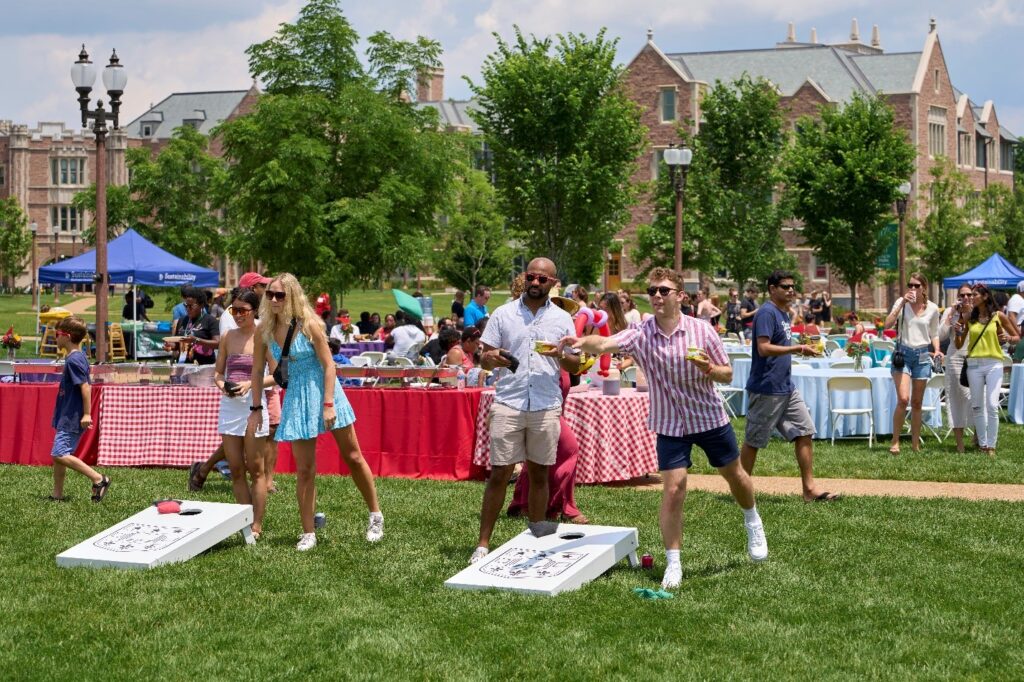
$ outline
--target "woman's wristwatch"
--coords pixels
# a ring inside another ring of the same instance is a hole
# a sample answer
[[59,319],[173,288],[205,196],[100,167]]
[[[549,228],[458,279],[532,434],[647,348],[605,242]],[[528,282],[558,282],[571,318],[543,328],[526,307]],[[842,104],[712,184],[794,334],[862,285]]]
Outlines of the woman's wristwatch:
[[260,405],[255,405],[257,406],[250,406],[250,408],[249,408],[251,412],[262,411],[264,406]]

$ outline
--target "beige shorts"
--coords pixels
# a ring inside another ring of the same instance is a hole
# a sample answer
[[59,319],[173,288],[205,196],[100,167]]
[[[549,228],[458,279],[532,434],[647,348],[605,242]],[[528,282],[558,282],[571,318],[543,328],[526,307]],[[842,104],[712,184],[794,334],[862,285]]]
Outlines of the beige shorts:
[[560,432],[561,407],[543,411],[523,412],[496,402],[491,406],[490,419],[490,460],[492,467],[505,466],[526,460],[549,466],[555,464],[557,445]]

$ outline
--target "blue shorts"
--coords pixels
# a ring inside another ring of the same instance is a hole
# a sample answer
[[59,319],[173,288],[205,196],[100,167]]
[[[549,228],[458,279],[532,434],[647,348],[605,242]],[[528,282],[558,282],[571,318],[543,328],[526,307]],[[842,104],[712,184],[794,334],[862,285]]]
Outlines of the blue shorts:
[[79,432],[57,431],[51,452],[51,457],[57,458],[69,455],[73,455],[84,432]]
[[695,444],[702,449],[713,467],[721,468],[735,461],[740,455],[734,431],[730,423],[717,428],[703,432],[677,437],[658,434],[656,443],[659,471],[663,471],[684,468],[688,469],[692,466],[691,453],[692,448]]
[[894,374],[902,372],[911,376],[913,380],[926,380],[930,378],[932,374],[932,359],[929,353],[929,347],[913,348],[898,343],[897,350],[903,350],[905,361],[904,367],[900,370],[893,368],[892,371]]

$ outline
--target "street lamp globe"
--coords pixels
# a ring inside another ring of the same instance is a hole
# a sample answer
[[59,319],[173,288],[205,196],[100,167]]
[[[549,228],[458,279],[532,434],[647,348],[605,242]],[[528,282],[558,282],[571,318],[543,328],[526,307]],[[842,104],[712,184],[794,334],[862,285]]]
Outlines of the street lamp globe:
[[688,169],[691,164],[693,152],[690,148],[685,148],[678,150],[679,156],[679,163],[684,169]]
[[904,196],[909,195],[912,189],[912,186],[910,182],[903,182],[898,188],[899,192]]
[[674,168],[676,166],[680,164],[681,156],[681,150],[675,147],[670,147],[664,151],[664,160],[667,165]]
[[119,97],[124,91],[127,81],[127,74],[123,66],[120,63],[115,49],[110,57],[109,64],[104,68],[102,76],[104,86],[108,93],[112,97]]
[[91,91],[94,82],[96,77],[96,68],[90,60],[83,44],[78,61],[75,62],[71,68],[71,78],[76,89],[81,93],[86,94]]
[[38,225],[36,221],[32,221],[30,225],[30,230],[33,236],[34,237],[37,233],[38,229]]

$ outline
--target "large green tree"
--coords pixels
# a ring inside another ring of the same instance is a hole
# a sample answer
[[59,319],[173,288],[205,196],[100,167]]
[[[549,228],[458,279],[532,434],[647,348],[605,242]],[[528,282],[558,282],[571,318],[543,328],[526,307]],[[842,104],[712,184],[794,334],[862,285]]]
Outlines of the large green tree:
[[473,115],[493,153],[493,166],[502,209],[523,239],[531,255],[552,257],[567,281],[596,282],[603,266],[603,251],[629,218],[628,210],[637,194],[630,180],[645,142],[645,130],[641,124],[639,107],[627,96],[623,86],[623,70],[614,63],[617,41],[606,39],[603,29],[593,40],[579,34],[560,35],[555,39],[525,38],[517,27],[511,44],[496,36],[497,50],[486,58],[482,68],[483,84],[469,83],[477,101]]
[[[750,281],[762,281],[775,268],[794,268],[795,259],[785,251],[781,235],[782,223],[790,214],[784,195],[778,188],[782,177],[780,168],[787,142],[776,89],[767,81],[744,76],[730,84],[717,83],[702,101],[703,116],[698,135],[692,138],[684,129],[680,134],[693,151],[693,161],[689,172],[685,196],[683,266],[707,271],[723,267],[740,288]],[[650,226],[642,226],[638,231],[638,248],[635,255],[648,266],[671,266],[674,253],[675,195],[666,166],[661,165],[657,190],[655,218]]]
[[930,197],[928,206],[929,212],[924,221],[911,221],[908,230],[909,255],[917,264],[922,273],[933,283],[940,283],[943,278],[962,272],[976,263],[970,262],[968,245],[978,231],[972,223],[971,206],[973,189],[967,176],[955,168],[948,159],[942,158],[930,169],[930,181],[924,194]]
[[449,193],[460,143],[438,130],[436,115],[416,109],[400,97],[413,75],[438,67],[439,47],[431,41],[402,42],[380,32],[372,36],[369,69],[363,67],[355,51],[359,38],[333,0],[311,0],[294,24],[282,24],[274,37],[247,49],[251,74],[265,84],[265,93],[252,113],[218,127],[229,160],[233,197],[228,211],[238,226],[232,233],[230,250],[263,260],[272,271],[292,271],[310,285],[337,293],[359,283],[375,283],[397,271],[416,268],[425,258],[424,249],[438,233],[435,215]]
[[857,285],[870,281],[875,272],[875,260],[889,244],[879,234],[885,224],[893,220],[893,206],[898,194],[898,188],[912,174],[915,151],[905,133],[894,125],[893,112],[881,96],[871,97],[856,94],[841,107],[822,106],[819,118],[804,117],[798,122],[795,143],[791,149],[786,167],[787,187],[793,201],[794,215],[803,221],[803,239],[850,289],[854,307]]
[[[131,227],[139,227],[140,218],[144,215],[144,210],[132,196],[132,189],[127,185],[108,185],[106,193],[108,237],[113,238],[118,236]],[[96,209],[96,185],[92,184],[88,188],[77,193],[73,196],[72,203],[81,215],[86,211],[94,221]],[[94,222],[90,222],[85,228],[82,234],[83,241],[90,245],[95,245],[95,233],[96,227]]]
[[15,197],[0,199],[0,281],[6,283],[23,272],[32,247],[32,236],[27,227],[28,219]]
[[997,251],[1007,259],[1019,267],[1024,261],[1024,188],[1018,183],[1011,189],[1003,185],[993,184],[988,186],[974,202],[975,207],[972,212],[977,220],[979,229],[975,229],[977,236],[970,254],[972,266]]

